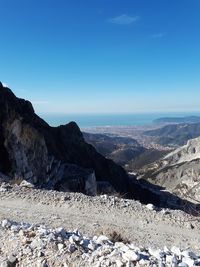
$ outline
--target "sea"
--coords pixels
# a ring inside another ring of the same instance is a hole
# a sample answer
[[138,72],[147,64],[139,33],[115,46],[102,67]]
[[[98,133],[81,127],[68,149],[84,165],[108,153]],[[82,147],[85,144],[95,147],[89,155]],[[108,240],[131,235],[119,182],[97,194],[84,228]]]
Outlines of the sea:
[[154,120],[159,118],[166,117],[173,117],[196,116],[200,116],[200,112],[188,113],[189,112],[164,113],[160,113],[148,113],[116,114],[39,114],[49,125],[54,126],[64,125],[72,121],[74,121],[78,124],[80,128],[94,127],[119,126],[143,126],[152,124]]

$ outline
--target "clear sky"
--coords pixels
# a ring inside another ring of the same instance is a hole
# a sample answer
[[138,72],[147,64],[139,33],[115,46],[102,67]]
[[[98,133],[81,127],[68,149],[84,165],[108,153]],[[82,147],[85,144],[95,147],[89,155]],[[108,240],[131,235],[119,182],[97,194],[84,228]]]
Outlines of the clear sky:
[[19,96],[31,100],[37,112],[48,113],[108,113],[170,111],[200,111],[200,0],[0,0],[0,79],[10,87]]

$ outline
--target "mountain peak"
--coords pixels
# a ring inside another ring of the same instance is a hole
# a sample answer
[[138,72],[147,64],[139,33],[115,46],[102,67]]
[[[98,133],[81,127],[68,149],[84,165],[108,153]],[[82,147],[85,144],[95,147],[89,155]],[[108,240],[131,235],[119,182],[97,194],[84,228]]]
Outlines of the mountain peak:
[[[78,126],[75,122],[57,127],[51,127],[35,114],[31,102],[23,99],[17,98],[13,92],[9,88],[5,87],[0,83],[1,90],[0,91],[0,152],[2,152],[0,158],[0,171],[14,178],[27,180],[44,187],[61,190],[61,188],[68,191],[81,191],[86,192],[84,184],[88,184],[88,179],[94,182],[94,176],[97,181],[108,181],[116,191],[123,193],[130,193],[129,179],[123,168],[108,160],[97,152],[94,147],[86,143]],[[1,168],[4,164],[7,168]],[[74,179],[78,179],[75,184]]]

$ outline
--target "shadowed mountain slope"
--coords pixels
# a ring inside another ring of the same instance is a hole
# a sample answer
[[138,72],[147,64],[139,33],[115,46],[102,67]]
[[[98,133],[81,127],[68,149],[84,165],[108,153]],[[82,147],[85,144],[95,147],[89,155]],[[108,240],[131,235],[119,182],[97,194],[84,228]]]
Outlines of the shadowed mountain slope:
[[57,127],[50,127],[46,122],[36,115],[30,102],[16,97],[9,88],[5,88],[0,82],[0,171],[4,173],[8,174],[12,177],[29,180],[36,184],[42,184],[54,186],[58,182],[68,180],[68,174],[66,174],[66,164],[73,164],[78,166],[86,170],[86,174],[94,172],[98,181],[107,181],[113,186],[116,191],[123,193],[130,193],[129,180],[124,170],[113,162],[105,158],[95,150],[93,146],[86,143],[80,130],[76,123],[72,122],[68,124]]

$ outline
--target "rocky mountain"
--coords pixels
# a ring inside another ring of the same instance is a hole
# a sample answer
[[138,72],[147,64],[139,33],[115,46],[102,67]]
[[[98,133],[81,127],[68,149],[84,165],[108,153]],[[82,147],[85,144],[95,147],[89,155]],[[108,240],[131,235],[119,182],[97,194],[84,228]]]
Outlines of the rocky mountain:
[[105,134],[101,134],[83,133],[84,137],[86,141],[94,146],[97,150],[100,153],[106,157],[123,166],[129,162],[130,161],[142,154],[142,153],[147,150],[139,144],[136,140],[132,138],[115,136],[114,135],[110,136],[109,136]]
[[171,192],[176,194],[182,198],[195,201],[200,201],[200,137],[193,139],[188,141],[187,144],[166,155],[160,160],[146,167],[146,172],[144,176],[147,179],[158,185],[162,186]]
[[0,172],[4,173],[16,181],[20,181],[24,179],[36,185],[43,186],[50,189],[55,188],[59,190],[70,191],[82,191],[91,194],[96,194],[96,183],[105,181],[113,187],[117,192],[126,193],[131,193],[129,179],[124,170],[112,161],[107,159],[97,152],[93,146],[86,143],[78,126],[73,122],[57,127],[51,127],[35,113],[31,103],[23,99],[17,98],[9,88],[5,88],[0,82]]
[[162,145],[169,146],[176,146],[174,147],[185,145],[189,139],[192,139],[197,137],[200,136],[200,123],[185,123],[183,124],[177,124],[167,125],[158,129],[146,131],[143,133],[146,135],[155,137],[155,142],[156,142]]

